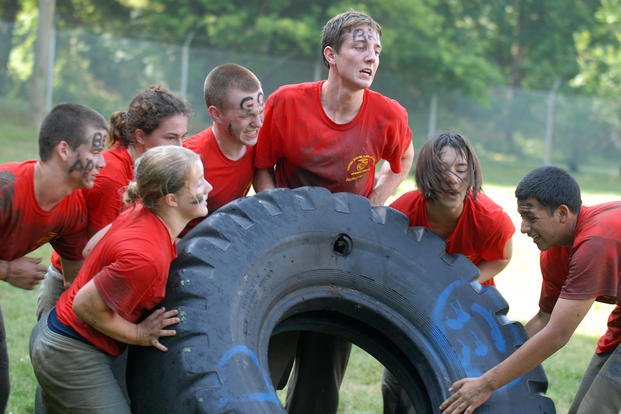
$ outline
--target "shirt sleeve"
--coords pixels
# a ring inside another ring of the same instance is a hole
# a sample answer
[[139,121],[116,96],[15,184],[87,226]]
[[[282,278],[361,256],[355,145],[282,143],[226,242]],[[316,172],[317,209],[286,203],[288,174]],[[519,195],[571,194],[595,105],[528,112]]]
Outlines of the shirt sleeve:
[[88,210],[89,222],[89,231],[97,231],[109,224],[119,215],[123,207],[123,196],[127,183],[122,183],[105,176],[95,179],[95,185],[92,190],[85,191],[85,196]]
[[[256,168],[269,168],[273,167],[281,156],[280,152],[281,148],[278,143],[280,138],[278,125],[279,118],[284,118],[283,109],[280,104],[280,100],[276,92],[267,99],[264,114],[264,121],[262,127],[260,128],[259,135],[256,146],[255,159],[255,164]],[[285,123],[285,119],[279,120]]]
[[408,123],[408,115],[406,110],[398,103],[399,109],[398,123],[394,129],[394,135],[390,136],[384,150],[383,158],[389,162],[392,172],[396,174],[400,173],[402,168],[401,163],[401,159],[412,141],[412,133]]
[[158,280],[158,276],[162,271],[152,259],[139,251],[134,250],[125,254],[114,262],[103,268],[94,276],[93,280],[98,291],[105,303],[122,317],[133,322],[132,316],[140,305],[144,297],[148,295],[154,282]]
[[483,260],[489,261],[494,260],[499,260],[504,258],[504,251],[506,244],[511,238],[515,232],[515,228],[510,218],[503,210],[499,209],[495,214],[493,222],[493,228],[489,228],[491,236],[487,241],[487,247],[484,252],[483,256]]

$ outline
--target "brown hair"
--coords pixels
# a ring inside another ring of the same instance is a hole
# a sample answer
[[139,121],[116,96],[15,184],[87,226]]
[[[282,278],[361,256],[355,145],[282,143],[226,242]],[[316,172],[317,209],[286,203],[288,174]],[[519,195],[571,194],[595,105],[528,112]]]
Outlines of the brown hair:
[[323,51],[328,46],[332,47],[334,51],[338,53],[344,41],[345,34],[350,33],[355,28],[362,25],[367,25],[378,32],[380,39],[382,34],[380,25],[371,17],[365,13],[353,10],[349,10],[332,17],[324,26],[322,30],[322,45],[321,47],[324,65],[329,69],[329,64],[323,55]]
[[127,147],[134,142],[134,132],[139,129],[149,134],[159,127],[163,120],[175,115],[184,115],[189,117],[191,112],[189,104],[177,97],[162,85],[155,85],[138,93],[132,100],[127,111],[116,111],[110,116],[109,143],[111,145],[119,141],[122,146]]
[[236,88],[246,92],[253,92],[261,88],[261,83],[254,73],[248,69],[240,65],[232,63],[227,63],[216,67],[209,72],[204,81],[204,99],[207,109],[212,105],[222,110],[225,97],[229,89]]
[[99,113],[90,107],[75,103],[62,103],[55,106],[45,117],[40,128],[39,135],[39,156],[42,161],[47,161],[50,157],[55,146],[61,141],[65,140],[73,151],[81,145],[89,142],[90,138],[86,136],[87,128],[92,127],[105,130],[107,126],[105,118]]
[[156,207],[161,198],[167,194],[175,193],[182,189],[193,174],[196,163],[201,161],[199,156],[192,151],[183,147],[171,145],[164,145],[149,149],[135,161],[135,178],[128,186],[124,197],[127,204],[134,204],[141,200],[145,207],[152,209]]
[[453,148],[464,157],[468,165],[468,184],[473,193],[473,198],[476,198],[477,193],[482,190],[482,173],[480,163],[474,149],[464,136],[455,132],[441,132],[426,142],[419,151],[418,158],[415,170],[415,177],[418,189],[421,191],[426,199],[435,199],[439,193],[450,189],[446,181],[446,167],[441,159],[441,152],[444,147],[449,146]]

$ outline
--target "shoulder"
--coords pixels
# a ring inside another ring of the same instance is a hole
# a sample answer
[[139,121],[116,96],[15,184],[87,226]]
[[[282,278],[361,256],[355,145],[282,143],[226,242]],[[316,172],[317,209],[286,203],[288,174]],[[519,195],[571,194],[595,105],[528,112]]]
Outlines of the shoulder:
[[322,81],[317,81],[313,82],[307,82],[295,84],[290,84],[281,86],[273,93],[269,96],[268,100],[275,101],[287,100],[304,96],[311,96],[316,93],[318,88],[320,88]]
[[495,228],[499,231],[509,228],[513,232],[515,228],[511,219],[504,209],[483,192],[478,192],[475,201],[470,193],[466,198],[465,201],[466,208],[470,209],[472,217],[482,226]]
[[30,161],[16,162],[9,162],[0,164],[0,182],[5,183],[8,181],[14,182],[16,176],[25,176],[23,175],[32,176],[36,162],[35,160],[28,160]]
[[585,239],[592,237],[597,237],[605,239],[621,240],[621,202],[609,202],[588,207],[584,206],[580,209],[574,235],[574,245]]
[[425,200],[422,194],[419,190],[414,190],[405,193],[398,198],[390,204],[390,207],[394,208],[402,212],[407,213],[417,209],[418,208],[423,205]]
[[212,126],[208,128],[199,132],[184,140],[182,144],[183,147],[193,150],[206,146],[213,138]]
[[378,92],[368,89],[366,91],[366,97],[369,101],[369,105],[370,104],[383,110],[395,113],[402,115],[407,115],[406,109],[396,100],[388,97]]

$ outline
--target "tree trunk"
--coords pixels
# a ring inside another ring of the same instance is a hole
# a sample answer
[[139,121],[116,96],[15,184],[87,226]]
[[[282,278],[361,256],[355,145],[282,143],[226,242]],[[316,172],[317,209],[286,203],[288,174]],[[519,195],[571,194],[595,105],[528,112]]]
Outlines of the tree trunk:
[[14,27],[19,9],[19,5],[18,0],[2,0],[0,3],[0,83],[0,95],[4,94],[8,79],[8,68],[9,58],[13,44],[13,37]]

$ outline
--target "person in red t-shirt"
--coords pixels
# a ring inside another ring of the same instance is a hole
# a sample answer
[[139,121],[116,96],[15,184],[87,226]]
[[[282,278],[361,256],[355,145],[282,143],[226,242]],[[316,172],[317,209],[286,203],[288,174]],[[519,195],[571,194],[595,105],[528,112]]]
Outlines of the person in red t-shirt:
[[[255,145],[263,122],[264,96],[259,79],[248,69],[239,65],[230,63],[218,66],[207,74],[204,84],[204,99],[207,110],[213,121],[212,126],[194,135],[183,142],[183,146],[192,150],[200,155],[205,171],[205,179],[212,183],[214,189],[210,195],[210,214],[231,201],[247,195],[254,176]],[[197,219],[190,223],[188,230],[196,225],[202,219]]]
[[521,231],[531,237],[541,252],[540,262],[543,279],[540,300],[540,310],[525,326],[530,338],[506,359],[477,378],[466,378],[455,382],[449,390],[455,393],[441,404],[442,413],[472,412],[489,398],[494,391],[531,370],[565,345],[594,302],[617,303],[608,320],[608,330],[600,340],[594,356],[584,376],[569,413],[618,413],[621,408],[621,346],[621,255],[621,202],[612,202],[589,207],[582,206],[579,186],[571,176],[561,169],[548,166],[533,170],[522,179],[515,191],[518,202],[518,210],[522,218]]
[[[256,151],[254,188],[257,192],[276,187],[322,186],[333,192],[348,192],[367,197],[373,206],[382,205],[407,175],[412,165],[414,152],[407,111],[396,101],[369,89],[379,66],[379,58],[382,50],[380,25],[368,15],[355,11],[348,11],[335,16],[325,24],[322,34],[322,50],[324,63],[328,69],[328,80],[283,86],[267,99],[264,124],[260,131]],[[346,367],[351,347],[350,343],[340,338],[313,332],[302,332],[297,342],[296,361],[293,378],[288,389],[287,406],[289,413],[336,413],[338,406],[338,393]],[[277,344],[275,338],[270,347],[281,350],[276,359],[286,355],[286,345]],[[273,372],[279,386],[285,379],[277,372]],[[375,175],[376,167],[381,160],[385,160],[376,179]],[[281,339],[290,341],[292,334],[282,334]],[[282,364],[273,360],[274,366]]]
[[[136,179],[127,188],[127,199],[134,205],[94,236],[95,243],[75,280],[59,299],[56,306],[37,323],[31,335],[30,355],[36,377],[42,389],[42,400],[47,412],[101,412],[130,413],[129,404],[111,368],[114,358],[121,354],[126,344],[152,346],[161,351],[167,350],[158,338],[176,334],[169,326],[178,323],[177,310],[153,309],[164,297],[170,262],[176,255],[175,241],[178,234],[191,219],[207,214],[207,196],[212,187],[204,180],[202,164],[196,153],[182,147],[166,145],[148,150],[137,162],[135,171]],[[142,313],[150,311],[150,315],[141,321]]]
[[[512,236],[516,230],[511,220],[501,207],[481,192],[482,182],[482,173],[479,161],[475,151],[466,138],[456,132],[442,132],[427,141],[420,149],[415,170],[415,176],[418,189],[405,193],[390,205],[408,216],[410,226],[421,226],[429,228],[445,240],[447,253],[465,254],[480,270],[478,281],[484,285],[494,285],[493,277],[508,265],[512,252]],[[384,400],[384,413],[409,413],[412,408],[406,393],[400,386],[395,377],[385,369],[382,381],[382,392]]]
[[[88,213],[88,231],[90,236],[108,224],[119,215],[123,207],[122,195],[126,186],[133,178],[133,162],[148,149],[162,145],[181,145],[181,141],[187,132],[190,109],[189,105],[162,86],[150,87],[138,93],[132,100],[127,111],[117,111],[111,115],[108,144],[109,148],[102,153],[107,165],[98,176],[92,189],[84,191]],[[51,257],[49,266],[37,298],[36,315],[38,319],[47,311],[53,307],[61,293],[72,280],[75,275],[63,278],[62,268],[57,251],[53,251]]]
[[[72,103],[63,103],[54,107],[42,122],[39,135],[39,161],[10,162],[0,165],[0,279],[19,288],[31,290],[42,280],[45,269],[40,263],[41,258],[33,258],[24,256],[47,242],[57,249],[69,273],[76,271],[82,262],[81,251],[88,238],[86,231],[86,206],[82,193],[76,189],[93,187],[95,177],[105,165],[101,152],[104,146],[107,125],[105,120],[99,113],[88,107]],[[8,370],[8,360],[3,318],[0,310],[0,412],[4,412],[9,393]]]

